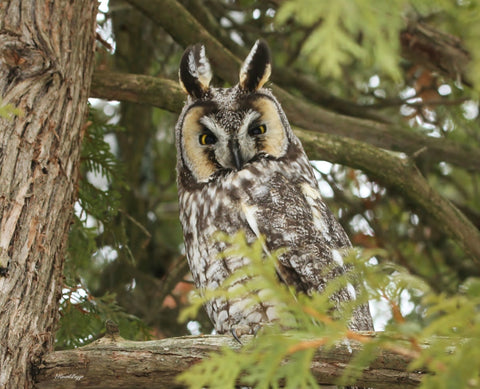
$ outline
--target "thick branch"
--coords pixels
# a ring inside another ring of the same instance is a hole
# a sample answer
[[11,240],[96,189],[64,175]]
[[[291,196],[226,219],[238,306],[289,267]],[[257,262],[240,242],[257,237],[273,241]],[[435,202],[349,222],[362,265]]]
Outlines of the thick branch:
[[179,112],[184,103],[185,97],[180,88],[178,83],[167,79],[157,78],[149,76],[106,72],[96,72],[93,77],[91,87],[91,97],[96,97],[111,100],[116,100],[150,105],[164,109],[171,112]]
[[[208,357],[209,353],[218,352],[224,346],[240,350],[240,345],[230,336],[209,335],[209,336],[170,338],[162,340],[143,342],[128,341],[121,339],[114,341],[109,338],[103,338],[88,346],[79,349],[53,352],[47,355],[38,368],[36,378],[37,388],[73,388],[170,387],[179,387],[175,380],[176,376],[194,364]],[[424,373],[406,371],[410,359],[392,352],[383,351],[364,373],[358,384],[375,388],[411,388],[418,385]],[[351,343],[348,345],[340,344],[328,351],[319,349],[312,362],[312,371],[320,384],[334,384],[348,362],[361,347],[360,343]],[[249,336],[241,339],[248,342]]]
[[[444,139],[426,137],[404,129],[398,126],[384,124],[372,121],[349,117],[330,112],[314,106],[291,95],[280,88],[272,88],[283,105],[291,123],[296,126],[321,133],[340,135],[362,141],[383,148],[412,154],[425,147],[422,157],[434,162],[444,161],[471,170],[480,171],[479,151],[467,145],[459,145]],[[91,92],[91,96],[111,100],[118,100],[148,104],[176,113],[181,110],[185,96],[176,82],[170,80],[140,75],[131,75],[104,72],[94,74]]]
[[[311,159],[323,159],[363,170],[372,178],[377,180],[387,187],[402,193],[422,213],[434,221],[436,226],[455,240],[476,259],[480,261],[480,233],[472,224],[455,206],[435,192],[414,165],[386,151],[356,140],[318,132],[304,131],[297,129],[296,133],[301,139]],[[92,96],[110,99],[125,99],[136,102],[152,104],[164,109],[178,112],[182,105],[183,94],[178,86],[170,80],[144,76],[108,73],[95,76],[92,88]],[[305,117],[313,113],[308,104],[296,102],[299,111],[291,112],[297,120],[292,122],[302,124],[301,128],[308,128],[309,122]],[[381,127],[384,125],[346,117],[342,118],[352,124],[348,128],[354,129],[356,124],[364,124]],[[445,150],[454,151],[454,146],[443,141],[433,138],[426,138],[429,142],[439,144]],[[444,159],[438,155],[428,153],[428,148],[421,154],[429,154],[429,158]],[[285,94],[286,105],[295,104],[289,95]],[[420,145],[415,143],[415,138],[410,138],[415,150],[420,149]],[[480,159],[474,158],[470,162],[479,163]],[[365,140],[375,143],[370,136]],[[146,92],[142,86],[151,88]],[[331,123],[332,128],[337,128],[335,123]],[[157,96],[165,96],[164,99]]]
[[298,129],[296,133],[300,138],[308,154],[321,155],[323,159],[360,169],[386,186],[402,193],[404,197],[432,221],[437,228],[457,241],[478,263],[480,259],[480,232],[461,211],[450,202],[435,191],[420,172],[412,159],[400,157],[390,152],[373,147],[365,143],[346,138],[314,133]]
[[477,157],[480,151],[468,145],[463,145],[444,139],[424,136],[398,125],[386,124],[342,115],[327,111],[301,100],[279,88],[272,88],[282,104],[291,124],[315,132],[341,136],[361,141],[380,148],[401,152],[410,155],[417,153],[421,149],[425,149],[420,158],[433,162],[444,161],[472,171],[480,171],[480,161]]
[[[287,92],[274,84],[272,89],[282,104],[291,123],[297,126],[314,131],[344,136],[369,143],[375,146],[396,151],[401,151],[410,155],[422,148],[427,148],[421,156],[430,161],[443,161],[454,164],[467,169],[480,171],[479,151],[468,145],[460,145],[441,139],[427,137],[408,130],[403,127],[345,116],[331,112],[309,103]],[[237,82],[238,71],[241,61],[228,50],[199,23],[181,4],[174,0],[128,0],[128,2],[164,28],[177,42],[185,47],[196,42],[204,43],[216,74],[233,84]],[[183,20],[177,24],[176,20]]]

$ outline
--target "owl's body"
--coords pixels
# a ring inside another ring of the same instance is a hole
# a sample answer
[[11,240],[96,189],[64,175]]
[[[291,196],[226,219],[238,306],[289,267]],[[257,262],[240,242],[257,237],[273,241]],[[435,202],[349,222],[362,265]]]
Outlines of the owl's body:
[[[226,245],[212,237],[219,231],[232,235],[243,230],[250,243],[262,235],[265,239],[265,253],[281,248],[287,248],[280,256],[276,270],[280,281],[294,286],[300,292],[322,291],[329,280],[345,271],[342,258],[351,246],[348,238],[321,198],[314,173],[300,142],[291,129],[281,106],[269,90],[262,88],[270,73],[270,62],[268,48],[263,42],[257,42],[242,67],[239,84],[231,88],[213,88],[209,86],[211,75],[203,46],[186,49],[180,68],[180,81],[190,97],[179,118],[176,129],[177,150],[179,155],[177,167],[180,213],[184,234],[187,257],[196,286],[201,290],[217,288],[233,271],[248,264],[248,259],[235,257],[219,260],[219,254]],[[218,333],[247,328],[252,332],[260,325],[277,319],[275,305],[270,301],[252,306],[239,298],[229,301],[215,298],[206,304],[206,310]],[[373,330],[368,306],[361,306],[355,313],[350,325],[353,330]],[[351,285],[331,297],[336,302],[355,299],[356,289]],[[323,270],[333,265],[335,269],[326,274]]]

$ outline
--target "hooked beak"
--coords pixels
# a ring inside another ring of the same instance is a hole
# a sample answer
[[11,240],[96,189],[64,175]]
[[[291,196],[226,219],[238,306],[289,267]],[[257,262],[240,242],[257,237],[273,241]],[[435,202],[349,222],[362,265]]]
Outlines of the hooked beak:
[[239,170],[243,167],[244,161],[242,157],[239,145],[238,140],[233,140],[230,144],[229,146],[233,161],[235,166],[237,170]]

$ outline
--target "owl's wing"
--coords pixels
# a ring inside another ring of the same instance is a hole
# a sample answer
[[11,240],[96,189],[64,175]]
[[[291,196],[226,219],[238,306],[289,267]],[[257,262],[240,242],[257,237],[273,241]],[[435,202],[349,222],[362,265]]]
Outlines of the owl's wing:
[[[281,248],[287,249],[279,258],[276,271],[281,281],[289,285],[293,285],[299,291],[307,293],[313,291],[322,292],[327,282],[345,272],[346,268],[343,262],[343,258],[351,248],[351,244],[344,230],[323,201],[316,183],[300,178],[293,182],[280,173],[271,176],[267,184],[269,190],[260,190],[253,188],[249,193],[249,198],[244,201],[241,208],[248,225],[255,236],[265,238],[264,250],[268,255],[271,251]],[[353,330],[373,330],[373,325],[368,306],[364,304],[357,308],[350,324]],[[349,284],[333,296],[334,301],[346,301],[355,299],[360,284],[356,281],[355,286]]]
[[[260,191],[251,190],[249,199],[244,201],[241,208],[245,219],[256,237],[264,236],[267,240],[264,249],[267,254],[271,251],[281,248],[286,248],[287,252],[280,256],[278,273],[282,281],[295,286],[299,291],[322,290],[329,279],[344,271],[342,256],[351,246],[347,236],[343,229],[322,201],[318,188],[305,180],[291,182],[283,175],[279,173],[272,176],[268,182],[268,190]],[[324,274],[326,267],[335,266],[334,274]]]
[[[313,291],[322,292],[328,281],[344,273],[346,269],[342,259],[350,249],[351,244],[344,230],[322,200],[318,187],[304,178],[292,183],[285,176],[279,173],[272,176],[268,181],[268,190],[251,190],[249,198],[242,202],[241,211],[255,237],[265,237],[264,251],[268,255],[271,251],[286,247],[287,251],[280,255],[276,270],[280,280],[289,285],[293,285],[298,291],[306,293]],[[362,304],[355,311],[349,326],[355,330],[374,330],[368,304]],[[355,286],[351,284],[332,295],[334,302],[355,300],[360,283],[355,282]]]

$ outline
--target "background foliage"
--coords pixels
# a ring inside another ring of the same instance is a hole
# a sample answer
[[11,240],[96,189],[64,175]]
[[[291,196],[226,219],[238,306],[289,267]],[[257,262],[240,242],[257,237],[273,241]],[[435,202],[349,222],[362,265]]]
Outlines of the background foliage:
[[[452,202],[473,226],[480,227],[480,205],[478,165],[472,156],[480,155],[478,100],[480,69],[480,14],[478,1],[401,1],[377,2],[370,0],[340,1],[169,0],[148,2],[159,14],[142,12],[139,0],[101,2],[98,23],[97,75],[117,72],[148,75],[177,81],[178,61],[191,35],[214,40],[225,50],[219,54],[210,49],[217,85],[226,85],[236,78],[237,68],[224,75],[230,54],[242,59],[259,36],[269,42],[273,57],[273,82],[297,102],[310,104],[307,114],[330,113],[327,133],[340,133],[404,157],[410,157],[433,190]],[[83,163],[75,221],[71,231],[60,330],[57,334],[57,347],[74,347],[100,335],[104,319],[118,320],[122,336],[136,340],[188,334],[189,330],[209,333],[212,328],[202,309],[188,326],[176,320],[192,288],[183,251],[176,196],[173,128],[177,114],[166,109],[130,102],[115,102],[93,99],[90,122],[83,146]],[[386,328],[418,343],[434,335],[478,337],[478,316],[474,308],[478,300],[479,259],[466,250],[412,200],[410,181],[394,187],[381,175],[338,164],[316,162],[322,193],[356,246],[375,250],[374,266],[365,266],[365,277],[369,280],[377,331]],[[448,364],[448,379],[468,384],[478,379],[478,365],[465,372],[464,361],[480,359],[472,347],[466,346],[441,363]],[[411,135],[422,141],[437,141],[453,152],[437,153],[420,145],[412,152],[401,147]],[[385,128],[394,141],[382,146],[383,137],[357,132],[360,127]],[[162,16],[167,8],[183,11],[187,17],[174,20],[174,28]],[[436,355],[418,354],[419,362],[438,369]],[[329,326],[299,328],[322,339]],[[317,144],[305,144],[313,159],[327,158],[315,151]],[[318,301],[303,301],[319,309]],[[438,347],[444,350],[449,346],[440,342]]]

